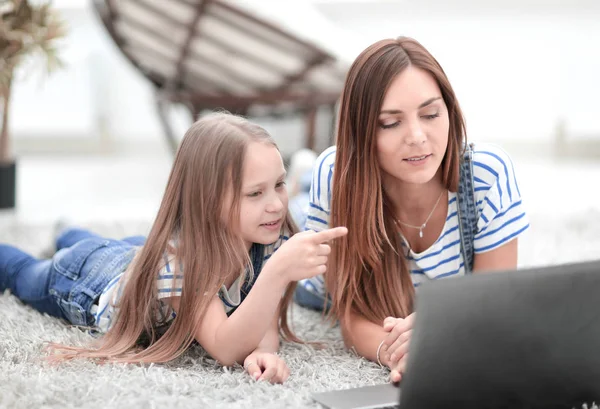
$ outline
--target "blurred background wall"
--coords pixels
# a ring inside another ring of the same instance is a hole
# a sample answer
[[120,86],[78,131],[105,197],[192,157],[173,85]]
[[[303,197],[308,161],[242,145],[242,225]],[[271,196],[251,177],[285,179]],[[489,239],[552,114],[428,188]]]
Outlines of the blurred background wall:
[[[522,0],[388,1],[294,0],[314,9],[352,37],[352,44],[340,44],[340,52],[351,61],[366,45],[381,38],[402,35],[412,36],[428,47],[445,69],[457,93],[467,119],[469,135],[473,140],[497,141],[517,150],[552,152],[562,138],[573,146],[587,146],[576,151],[588,155],[600,153],[600,119],[597,92],[600,88],[600,54],[600,2],[592,0]],[[70,34],[61,50],[68,67],[41,83],[39,76],[17,82],[12,113],[12,131],[20,154],[44,151],[73,152],[135,149],[164,150],[161,129],[156,116],[150,85],[125,59],[107,35],[87,0],[53,0],[70,27]],[[292,152],[302,143],[302,131],[298,121],[264,121],[272,129],[286,155]],[[185,112],[173,108],[173,117],[182,132],[191,120]],[[328,125],[324,120],[319,123],[322,141],[327,139]],[[306,21],[306,30],[311,31],[310,21]]]
[[[301,7],[318,15],[349,36],[338,38],[340,56],[350,61],[365,47],[378,39],[403,35],[414,37],[428,47],[446,70],[465,113],[470,140],[499,143],[513,156],[527,205],[538,220],[558,215],[599,216],[600,196],[594,187],[600,175],[600,53],[600,3],[596,0],[432,0],[412,1],[288,0],[290,7]],[[172,161],[157,118],[150,84],[123,56],[106,33],[88,0],[54,0],[54,4],[68,24],[70,32],[61,49],[66,66],[46,80],[36,76],[16,82],[11,117],[11,129],[19,163],[17,208],[0,215],[22,223],[48,222],[64,216],[82,220],[152,220],[159,203]],[[287,158],[304,144],[304,129],[301,118],[259,121],[273,134]],[[317,121],[319,151],[328,146],[331,137],[329,119],[323,114]],[[173,106],[171,116],[180,137],[192,120],[187,112]],[[317,33],[308,18],[297,20],[295,26],[305,26],[311,37],[333,42],[326,34]],[[246,0],[246,5],[260,7],[261,0]]]

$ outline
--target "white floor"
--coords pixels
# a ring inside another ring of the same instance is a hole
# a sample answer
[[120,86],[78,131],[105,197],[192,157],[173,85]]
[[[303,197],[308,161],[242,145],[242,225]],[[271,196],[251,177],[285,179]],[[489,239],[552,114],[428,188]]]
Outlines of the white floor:
[[18,164],[18,181],[17,208],[12,211],[5,211],[0,216],[25,223],[44,223],[64,216],[75,221],[105,221],[151,220],[158,208],[170,171],[171,157],[166,154],[162,156],[100,156],[28,157],[20,158]]
[[[151,219],[158,208],[171,167],[171,158],[165,151],[164,155],[61,156],[28,156],[20,158],[18,164],[18,204],[16,210],[0,212],[0,217],[9,218],[27,223],[52,221],[61,216],[77,219],[98,221],[109,220]],[[583,213],[600,209],[600,162],[559,162],[529,157],[513,156],[522,196],[531,213],[545,215],[549,217]]]

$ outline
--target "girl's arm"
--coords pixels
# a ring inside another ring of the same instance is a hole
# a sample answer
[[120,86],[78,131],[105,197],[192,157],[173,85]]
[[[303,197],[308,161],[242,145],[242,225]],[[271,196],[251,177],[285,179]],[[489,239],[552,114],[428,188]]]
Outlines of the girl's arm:
[[[227,366],[237,362],[242,363],[247,356],[259,346],[277,313],[277,309],[287,285],[292,282],[324,273],[330,247],[324,243],[347,234],[346,227],[337,227],[316,233],[309,231],[296,234],[279,248],[266,263],[248,295],[231,316],[227,317],[221,301],[218,296],[214,296],[204,317],[201,321],[195,338],[212,357]],[[178,300],[171,305],[177,314]]]
[[277,311],[265,335],[258,345],[254,352],[276,353],[279,349],[280,344],[279,333],[279,311]]
[[[272,331],[272,324],[278,310],[278,306],[288,282],[276,269],[271,263],[267,263],[258,277],[252,289],[245,299],[229,317],[226,314],[222,302],[218,296],[214,296],[194,337],[208,353],[222,364],[226,366],[232,365],[236,362],[242,363],[246,357],[260,345],[277,351],[279,343],[278,333]],[[170,299],[170,304],[177,314],[180,298],[174,297]]]
[[273,383],[283,383],[289,378],[290,371],[284,360],[279,357],[276,353],[279,348],[279,313],[277,313],[265,335],[255,350],[247,356],[244,362],[244,367],[249,374],[256,380],[267,380]]

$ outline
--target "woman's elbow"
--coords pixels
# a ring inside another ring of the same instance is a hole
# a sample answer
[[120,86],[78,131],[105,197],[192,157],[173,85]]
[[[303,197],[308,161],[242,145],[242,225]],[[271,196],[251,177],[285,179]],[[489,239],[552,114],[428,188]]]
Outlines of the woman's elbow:
[[354,343],[352,339],[351,332],[348,327],[347,323],[345,322],[340,321],[340,324],[341,332],[345,348],[350,349],[354,347]]

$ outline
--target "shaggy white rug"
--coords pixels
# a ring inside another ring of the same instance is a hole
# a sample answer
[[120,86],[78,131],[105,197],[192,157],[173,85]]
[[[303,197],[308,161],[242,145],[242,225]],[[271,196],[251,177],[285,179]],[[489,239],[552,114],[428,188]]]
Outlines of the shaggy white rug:
[[[323,350],[315,350],[307,346],[285,344],[281,353],[291,369],[291,376],[285,385],[273,385],[252,381],[240,367],[224,368],[217,365],[198,348],[193,348],[176,361],[166,365],[137,366],[133,365],[97,365],[87,362],[75,362],[56,367],[50,367],[40,362],[41,350],[45,342],[50,341],[77,344],[89,339],[88,335],[56,319],[42,315],[24,305],[7,293],[0,296],[0,407],[5,408],[204,408],[316,408],[320,406],[310,399],[311,392],[345,388],[387,382],[388,372],[344,349],[339,329],[322,322],[319,314],[295,306],[293,313],[293,325],[298,334],[305,339],[325,341],[328,346]],[[543,265],[596,258],[600,247],[600,213],[593,211],[584,215],[551,221],[532,217],[532,230],[520,240],[520,266]],[[48,225],[30,225],[4,220],[0,225],[0,242],[14,244],[37,255],[51,242],[52,228]],[[146,234],[150,225],[145,222],[126,222],[87,226],[102,234],[118,237],[134,234]]]

